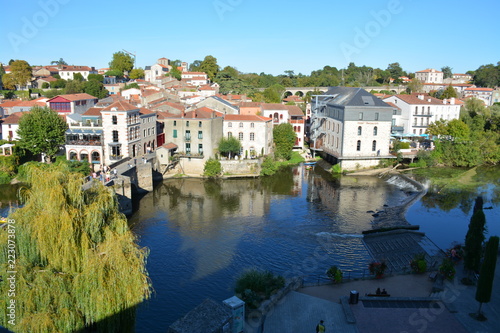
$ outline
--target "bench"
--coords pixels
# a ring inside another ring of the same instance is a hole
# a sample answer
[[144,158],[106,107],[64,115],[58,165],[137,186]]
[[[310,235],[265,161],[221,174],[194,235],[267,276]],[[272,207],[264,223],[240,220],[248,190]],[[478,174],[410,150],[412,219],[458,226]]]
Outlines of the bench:
[[370,297],[390,297],[390,294],[370,294],[366,293],[365,296]]
[[432,272],[431,274],[430,272],[428,279],[433,282],[435,282],[437,278],[438,272]]

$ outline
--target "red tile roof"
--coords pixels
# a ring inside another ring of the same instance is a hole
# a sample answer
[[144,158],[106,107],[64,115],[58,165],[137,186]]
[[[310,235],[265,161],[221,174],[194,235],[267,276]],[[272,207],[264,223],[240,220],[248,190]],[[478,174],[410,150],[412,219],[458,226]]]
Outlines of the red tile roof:
[[19,124],[19,121],[21,117],[25,114],[30,113],[28,112],[16,112],[3,119],[3,124]]
[[140,114],[146,115],[150,114],[154,114],[155,112],[143,107],[141,107],[140,110]]
[[115,111],[126,111],[135,110],[139,109],[135,106],[125,101],[118,100],[120,101],[117,101],[104,108],[103,111],[114,111],[113,108],[114,108],[118,109]]
[[418,71],[415,73],[419,73],[432,72],[439,73],[443,73],[443,72],[433,69],[426,69],[424,70]]
[[178,148],[178,146],[174,143],[165,143],[167,144],[163,144],[163,145],[159,147],[164,148],[169,150]]
[[20,100],[9,100],[2,102],[0,105],[0,107],[12,107],[17,105],[23,101]]
[[93,99],[97,99],[97,98],[91,95],[84,93],[78,93],[76,94],[72,94],[60,95],[56,96],[51,99],[48,100],[49,103],[52,99],[58,98],[56,97],[61,97],[70,101],[87,100]]
[[237,114],[239,115],[233,114],[226,114],[224,118],[225,121],[244,121],[261,122],[265,122],[270,121],[273,119],[271,118],[255,115],[243,115]]
[[395,104],[391,102],[384,102],[387,104],[393,107],[394,108],[401,110],[401,108],[400,108]]
[[258,102],[243,102],[239,103],[239,105],[240,108],[251,107],[256,108],[254,107],[259,107],[264,103]]
[[[428,94],[424,94],[414,93],[415,94],[407,95],[394,95],[398,98],[408,104],[417,105],[438,105],[449,104],[449,100],[445,103],[443,100],[432,97]],[[459,100],[455,99],[455,104],[460,104],[456,102]],[[417,96],[423,96],[423,99],[421,99]]]
[[104,109],[96,107],[90,107],[86,112],[81,115],[84,116],[101,116],[101,111]]
[[487,91],[491,92],[495,89],[489,88],[485,88],[478,87],[474,88],[469,88],[465,89],[466,93],[468,91]]

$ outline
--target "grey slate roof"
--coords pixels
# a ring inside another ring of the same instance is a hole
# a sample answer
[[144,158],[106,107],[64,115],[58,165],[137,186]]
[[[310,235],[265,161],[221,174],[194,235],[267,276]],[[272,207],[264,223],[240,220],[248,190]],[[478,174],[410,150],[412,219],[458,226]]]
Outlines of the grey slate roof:
[[335,97],[331,97],[319,98],[320,100],[327,101],[327,104],[331,105],[350,106],[367,106],[386,107],[390,107],[389,105],[373,95],[368,92],[362,88],[346,87],[329,87],[328,91],[323,95],[335,95]]
[[229,308],[221,304],[210,299],[205,299],[202,303],[192,310],[182,318],[178,320],[170,326],[168,332],[171,333],[191,333],[195,332],[200,333],[211,333],[222,332],[222,327],[231,321],[231,313]]

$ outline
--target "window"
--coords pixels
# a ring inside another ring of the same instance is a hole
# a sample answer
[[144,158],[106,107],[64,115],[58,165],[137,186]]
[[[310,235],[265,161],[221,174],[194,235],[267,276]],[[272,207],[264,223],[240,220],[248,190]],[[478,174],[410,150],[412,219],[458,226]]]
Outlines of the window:
[[241,128],[243,128],[243,124],[241,121],[239,124],[240,129]]
[[428,115],[430,115],[431,114],[430,109],[430,105],[428,108]]
[[359,120],[363,120],[363,112],[360,112],[359,115]]
[[118,135],[118,131],[116,130],[115,129],[112,133],[113,138],[113,142],[119,142],[118,137],[119,137]]
[[176,121],[174,119],[173,123],[173,126],[176,126]]
[[118,116],[114,115],[112,117],[112,124],[115,125],[117,124],[117,117]]
[[418,114],[418,108],[416,105],[415,110],[415,114]]
[[254,125],[253,121],[250,125],[251,128],[254,128],[255,123]]
[[190,130],[186,130],[185,134],[185,138],[187,141],[191,139]]
[[232,132],[228,132],[228,138],[231,138],[232,136]]
[[250,141],[254,141],[255,135],[255,133],[251,132],[250,135]]
[[379,114],[377,111],[375,114],[375,120],[379,120]]
[[376,151],[376,140],[373,140],[372,145],[372,151]]
[[362,135],[362,128],[363,127],[359,126],[357,131],[357,135]]
[[185,145],[186,149],[186,154],[190,154],[191,152],[191,145],[190,143],[186,143]]
[[376,125],[373,130],[373,135],[376,136],[377,136],[378,132],[378,128]]
[[189,127],[189,121],[186,121],[186,127]]
[[243,139],[243,133],[241,132],[239,132],[239,140],[242,141]]
[[359,151],[361,150],[361,142],[359,139],[357,142],[357,146],[356,150]]
[[204,145],[200,144],[198,146],[198,153],[201,155],[203,155],[203,146]]
[[146,129],[144,129],[143,132],[143,137],[146,137]]
[[175,128],[173,131],[173,138],[177,138],[177,131]]
[[232,123],[230,121],[228,124],[229,129],[230,128],[232,127]]
[[202,123],[203,122],[199,121],[199,127],[202,127]]
[[202,131],[198,131],[198,139],[203,139],[203,132]]

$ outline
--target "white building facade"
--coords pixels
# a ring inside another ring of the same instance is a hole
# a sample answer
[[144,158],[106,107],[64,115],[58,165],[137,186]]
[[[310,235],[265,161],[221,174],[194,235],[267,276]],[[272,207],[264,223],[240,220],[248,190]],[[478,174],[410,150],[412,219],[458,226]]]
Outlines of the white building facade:
[[224,137],[236,137],[241,143],[242,147],[240,153],[241,157],[255,157],[269,154],[272,152],[273,142],[273,128],[272,119],[266,117],[254,115],[225,115],[223,126]]

